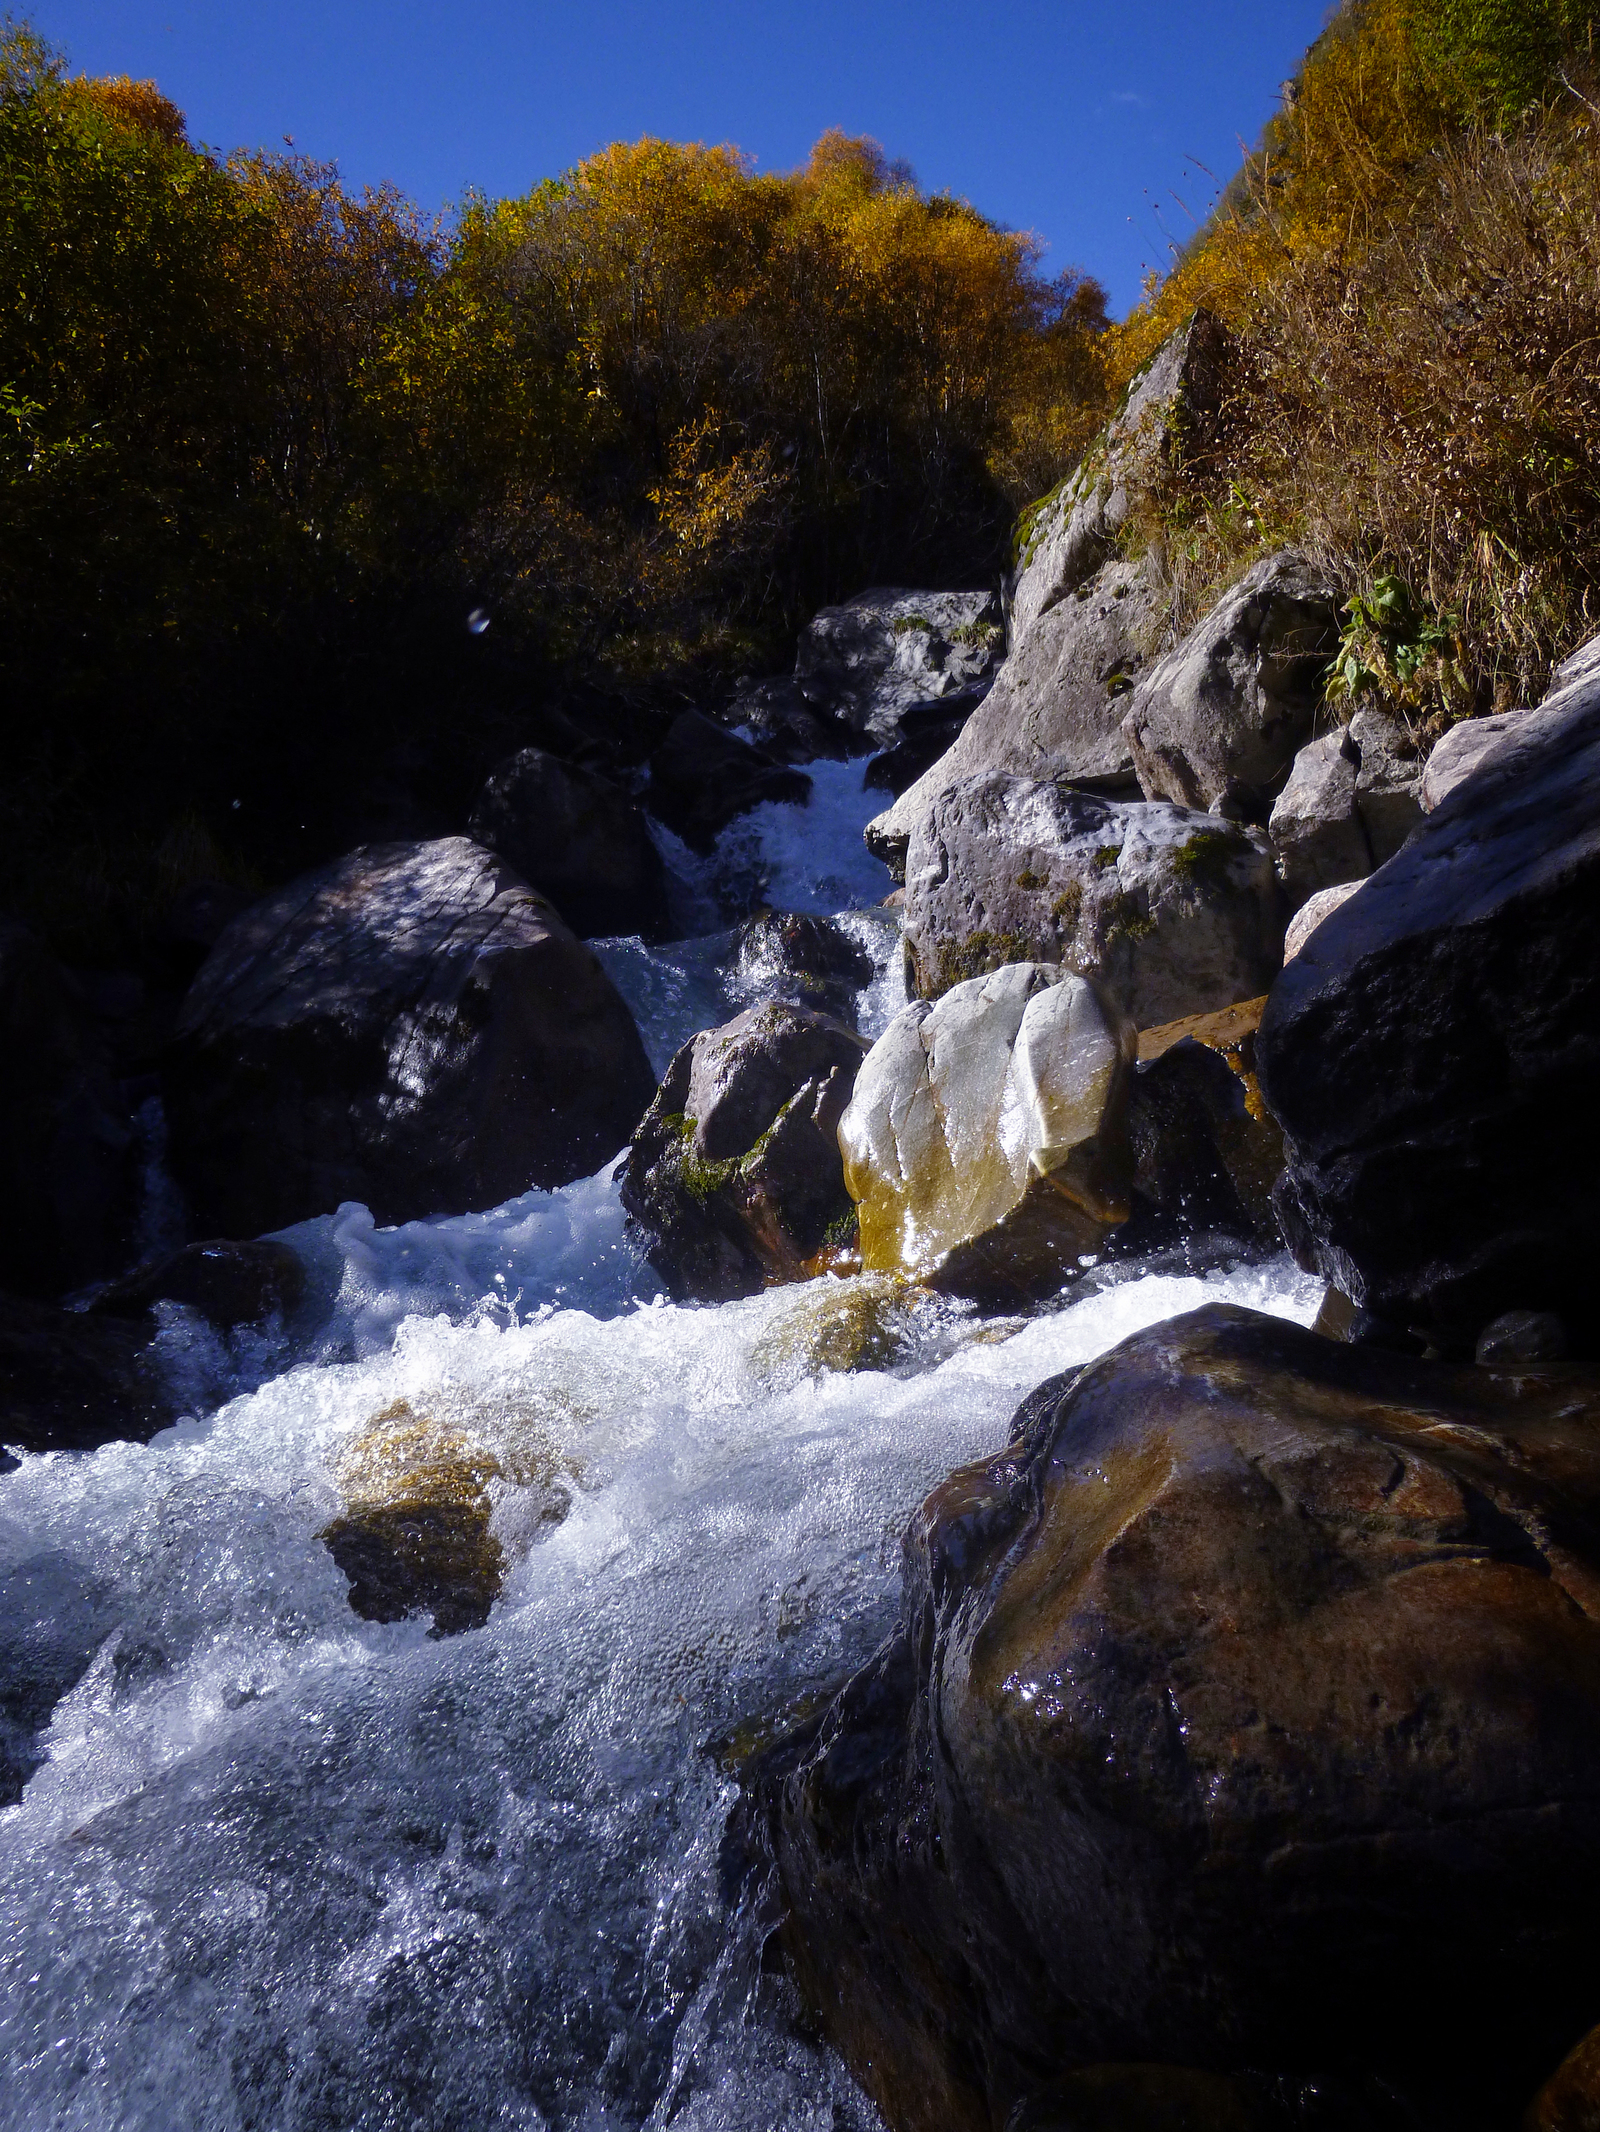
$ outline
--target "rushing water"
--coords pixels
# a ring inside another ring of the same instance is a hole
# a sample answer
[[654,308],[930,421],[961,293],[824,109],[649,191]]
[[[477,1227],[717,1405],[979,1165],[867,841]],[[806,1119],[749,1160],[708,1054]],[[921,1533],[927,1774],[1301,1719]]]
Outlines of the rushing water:
[[[711,1309],[669,1307],[629,1242],[610,1173],[494,1211],[380,1230],[355,1206],[287,1232],[310,1269],[307,1299],[292,1325],[223,1342],[172,1308],[161,1342],[194,1413],[150,1444],[27,1459],[0,1480],[0,1654],[81,1675],[55,1705],[20,1802],[0,1815],[0,2126],[165,2132],[475,2132],[491,2127],[848,2128],[875,2124],[873,2113],[758,1965],[764,1920],[725,1909],[716,1862],[731,1786],[707,1744],[736,1722],[838,1678],[868,1652],[892,1616],[904,1519],[948,1467],[999,1445],[1024,1393],[1142,1326],[1220,1294],[1306,1321],[1316,1292],[1283,1261],[1198,1277],[1127,1268],[1095,1293],[1020,1323],[826,1280]],[[469,1437],[496,1461],[494,1527],[508,1570],[487,1626],[452,1637],[358,1619],[320,1533],[340,1507],[340,1453],[398,1406]],[[842,840],[872,810],[845,770],[807,809],[765,809],[741,826],[728,864],[763,870],[770,900],[806,909],[882,890]],[[660,1064],[684,1035],[740,1005],[722,936],[652,951],[621,941],[604,949]],[[886,973],[863,1005],[880,1022],[896,996]],[[839,1369],[864,1323],[872,1367]],[[714,867],[683,891],[715,897]],[[883,919],[853,921],[882,945]]]

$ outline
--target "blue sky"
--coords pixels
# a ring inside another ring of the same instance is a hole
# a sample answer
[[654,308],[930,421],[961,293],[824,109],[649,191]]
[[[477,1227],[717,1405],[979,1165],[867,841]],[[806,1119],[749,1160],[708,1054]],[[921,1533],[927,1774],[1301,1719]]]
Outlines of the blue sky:
[[390,179],[432,208],[475,185],[493,194],[518,193],[612,139],[653,135],[739,144],[765,169],[791,168],[829,125],[874,136],[931,190],[950,189],[1000,221],[1048,240],[1047,266],[1082,265],[1103,279],[1119,312],[1135,299],[1142,273],[1206,211],[1215,178],[1225,182],[1275,106],[1278,87],[1323,24],[1328,0],[1128,0],[1119,5],[1013,0],[1004,9],[839,0],[722,0],[545,4],[546,0],[214,0],[12,0],[82,71],[152,77],[187,112],[192,136],[219,147],[277,145],[287,133],[303,153],[336,160],[351,183]]

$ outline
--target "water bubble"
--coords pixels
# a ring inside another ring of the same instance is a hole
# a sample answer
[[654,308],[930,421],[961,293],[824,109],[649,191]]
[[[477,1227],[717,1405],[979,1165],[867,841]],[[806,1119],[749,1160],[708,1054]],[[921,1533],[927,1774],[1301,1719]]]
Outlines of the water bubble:
[[479,636],[489,627],[490,619],[488,611],[482,607],[473,609],[467,618],[467,627],[470,632]]
[[242,801],[236,797],[231,803],[231,806],[234,811],[240,810],[242,806]]

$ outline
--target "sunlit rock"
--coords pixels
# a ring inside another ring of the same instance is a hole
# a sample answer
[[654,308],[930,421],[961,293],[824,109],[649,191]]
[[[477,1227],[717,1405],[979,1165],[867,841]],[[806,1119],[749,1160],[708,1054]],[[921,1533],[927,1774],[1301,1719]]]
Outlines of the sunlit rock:
[[1092,986],[1061,968],[1020,962],[953,988],[935,1005],[918,1001],[898,1015],[867,1057],[839,1129],[847,1186],[857,1203],[863,1268],[900,1272],[952,1292],[980,1296],[1031,1293],[1059,1285],[1128,1213],[1129,1162],[1124,1114],[1135,1036],[1130,1026]]
[[1003,655],[1004,633],[998,600],[992,592],[938,592],[899,588],[873,588],[816,614],[800,634],[794,677],[807,703],[820,714],[885,747],[895,742],[901,716],[913,707],[960,695],[989,677]]
[[825,1276],[797,1289],[795,1304],[764,1331],[751,1353],[751,1370],[758,1380],[770,1386],[827,1374],[887,1368],[914,1352],[932,1296],[898,1274],[866,1273],[844,1278]]

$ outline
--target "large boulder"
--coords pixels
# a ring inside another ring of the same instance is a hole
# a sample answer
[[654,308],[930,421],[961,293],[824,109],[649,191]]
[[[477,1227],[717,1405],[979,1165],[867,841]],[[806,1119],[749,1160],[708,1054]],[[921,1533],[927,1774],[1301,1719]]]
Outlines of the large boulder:
[[499,855],[554,906],[579,938],[628,934],[659,938],[665,919],[665,871],[640,807],[609,779],[530,746],[499,765],[488,778],[467,825],[473,841]]
[[1272,810],[1268,827],[1290,903],[1296,908],[1320,891],[1364,877],[1393,856],[1422,817],[1422,772],[1415,746],[1403,725],[1374,710],[1362,710],[1344,728],[1312,742],[1297,753],[1287,781]]
[[1127,1086],[1136,1040],[1132,1027],[1088,983],[1057,966],[1018,962],[948,991],[936,1005],[916,1001],[894,1019],[867,1057],[838,1130],[846,1182],[858,1208],[863,1269],[903,1273],[936,1288],[988,1300],[1057,1290],[1128,1214]]
[[1283,914],[1270,849],[1262,832],[1192,810],[1159,803],[1112,801],[1059,779],[1031,780],[999,773],[966,780],[939,797],[911,839],[907,865],[905,940],[914,991],[926,999],[1006,962],[1058,962],[1099,983],[1138,1026],[1149,1027],[1263,994],[1281,964]]
[[177,1419],[181,1397],[168,1381],[150,1344],[155,1327],[90,1316],[33,1299],[0,1294],[0,1446],[31,1452],[90,1449],[114,1440],[146,1441]]
[[1508,1309],[1556,1311],[1585,1349],[1600,1343],[1600,1265],[1594,1209],[1600,1182],[1600,973],[1591,936],[1600,898],[1600,677],[1558,691],[1541,718],[1426,817],[1405,847],[1313,931],[1273,988],[1257,1041],[1261,1088],[1286,1133],[1288,1164],[1276,1200],[1295,1254],[1369,1312],[1470,1352],[1477,1329]]
[[1004,653],[1004,632],[999,602],[993,592],[939,592],[876,587],[816,614],[800,634],[794,677],[805,699],[817,713],[882,746],[893,745],[903,713],[963,692],[990,677]]
[[137,1210],[138,1153],[130,1110],[113,1076],[101,1033],[83,990],[34,935],[18,923],[0,920],[0,1191],[7,1215],[0,1229],[0,1283],[32,1294],[57,1295],[115,1271],[128,1257]]
[[1031,777],[1059,776],[1111,792],[1136,793],[1132,753],[1121,726],[1128,699],[1165,616],[1170,595],[1148,557],[1135,564],[1117,558],[1015,633],[1013,648],[988,696],[954,741],[864,832],[869,848],[902,878],[910,835],[943,793],[967,777],[998,770]]
[[652,756],[646,800],[650,811],[696,852],[709,854],[721,832],[738,816],[768,802],[792,803],[808,801],[812,782],[801,770],[779,761],[695,711],[685,711],[674,721],[661,745]]
[[[908,1529],[902,1627],[833,1702],[748,1769],[745,1840],[770,1844],[788,1909],[781,1938],[804,1996],[895,2132],[987,2132],[1011,2126],[1400,2124],[1482,2131],[1505,2125],[1600,2005],[1600,1613],[1600,1386],[1593,1376],[1458,1371],[1347,1346],[1234,1306],[1215,1305],[1137,1335],[1088,1368],[1045,1384],[1019,1410],[1010,1447],[937,1488]],[[1257,2077],[1282,2114],[1184,2115],[1181,2077],[1164,2114],[1069,2114],[1075,2069],[1161,2067]],[[1383,2114],[1328,2112],[1340,2088],[1368,2095]]]
[[202,1230],[251,1237],[359,1199],[383,1221],[494,1206],[533,1187],[552,1188],[589,1174],[627,1142],[654,1084],[633,1018],[592,953],[504,862],[461,837],[425,843],[366,846],[264,898],[225,930],[183,1004],[168,1079],[173,1164]]
[[675,1056],[634,1138],[622,1182],[622,1202],[644,1233],[651,1262],[676,1300],[718,1302],[755,1293],[771,1283],[804,1277],[810,1260],[854,1227],[836,1133],[867,1046],[853,1030],[821,1013],[771,1000],[691,1039]]
[[1145,795],[1203,808],[1220,805],[1242,818],[1265,822],[1299,749],[1311,740],[1326,673],[1339,643],[1340,593],[1325,573],[1292,550],[1264,558],[1221,598],[1190,635],[1144,674],[1134,691],[1122,726]]

